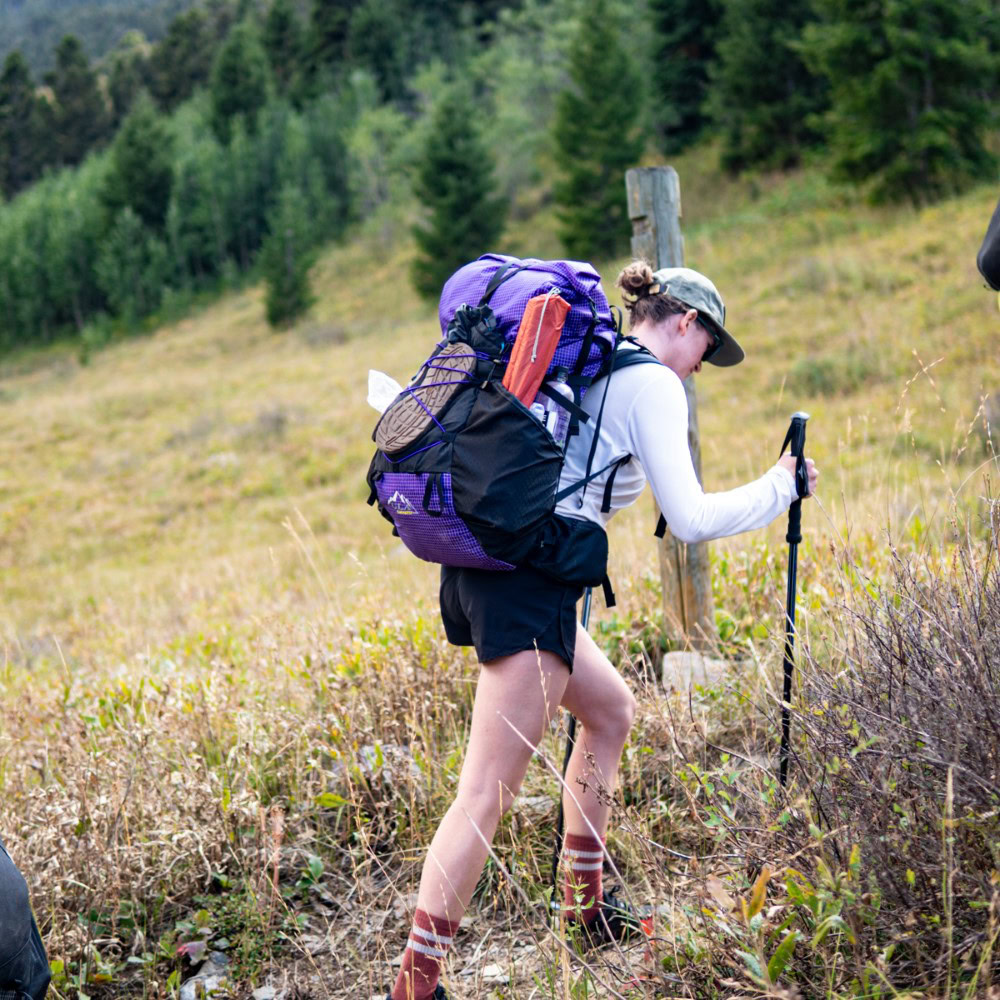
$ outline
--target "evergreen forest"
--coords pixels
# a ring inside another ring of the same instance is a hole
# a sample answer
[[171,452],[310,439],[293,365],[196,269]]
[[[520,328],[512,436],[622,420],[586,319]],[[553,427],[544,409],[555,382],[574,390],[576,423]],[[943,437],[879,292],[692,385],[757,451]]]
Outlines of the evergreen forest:
[[[7,51],[0,78],[0,350],[76,337],[91,345],[114,332],[155,323],[158,313],[259,275],[269,280],[269,313],[277,326],[296,318],[310,302],[307,271],[316,249],[380,214],[405,221],[417,245],[411,280],[429,300],[453,268],[499,238],[507,221],[553,203],[566,255],[581,258],[612,255],[628,246],[620,178],[627,166],[708,143],[731,173],[787,169],[806,160],[821,163],[833,182],[860,187],[872,200],[926,203],[997,175],[997,133],[1000,90],[1000,13],[992,0],[903,0],[884,6],[845,0],[651,0],[635,6],[619,0],[442,0],[408,7],[399,0],[150,0],[132,5],[8,1],[0,22],[25,45]],[[65,29],[45,59],[14,28],[47,16]],[[81,37],[99,9],[104,12],[102,38]]]

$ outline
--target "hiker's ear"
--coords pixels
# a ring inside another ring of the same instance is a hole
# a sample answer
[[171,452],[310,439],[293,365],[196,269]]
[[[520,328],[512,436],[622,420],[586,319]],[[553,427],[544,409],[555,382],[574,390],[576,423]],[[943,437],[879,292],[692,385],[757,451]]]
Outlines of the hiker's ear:
[[688,309],[681,317],[678,328],[681,333],[685,333],[690,325],[697,320],[698,314],[697,310],[693,309]]

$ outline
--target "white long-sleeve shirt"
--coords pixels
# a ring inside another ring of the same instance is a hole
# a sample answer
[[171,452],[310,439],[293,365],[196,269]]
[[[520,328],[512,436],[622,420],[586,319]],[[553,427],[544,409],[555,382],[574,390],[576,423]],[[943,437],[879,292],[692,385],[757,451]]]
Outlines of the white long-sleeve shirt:
[[[630,454],[633,459],[618,469],[610,497],[610,513],[600,511],[609,471],[560,502],[556,509],[559,514],[595,521],[605,527],[615,512],[636,502],[647,481],[672,533],[683,542],[697,542],[764,527],[787,509],[796,497],[794,477],[782,465],[775,465],[758,479],[726,492],[705,493],[696,476],[688,445],[688,408],[684,387],[678,375],[664,365],[644,362],[621,369],[611,376],[592,472],[596,472],[616,459]],[[570,441],[559,486],[561,490],[584,477],[606,379],[600,379],[587,390],[582,407],[592,416],[589,422],[580,425],[580,433]]]

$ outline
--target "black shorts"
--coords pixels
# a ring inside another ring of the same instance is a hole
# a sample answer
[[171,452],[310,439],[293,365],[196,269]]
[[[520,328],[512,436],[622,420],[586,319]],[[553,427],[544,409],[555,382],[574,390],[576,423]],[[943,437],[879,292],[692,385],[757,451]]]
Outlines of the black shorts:
[[529,567],[520,567],[512,571],[488,571],[442,566],[440,600],[442,617],[448,641],[454,645],[474,647],[481,663],[535,648],[552,652],[562,658],[572,672],[577,627],[576,605],[583,592],[583,586],[558,582]]

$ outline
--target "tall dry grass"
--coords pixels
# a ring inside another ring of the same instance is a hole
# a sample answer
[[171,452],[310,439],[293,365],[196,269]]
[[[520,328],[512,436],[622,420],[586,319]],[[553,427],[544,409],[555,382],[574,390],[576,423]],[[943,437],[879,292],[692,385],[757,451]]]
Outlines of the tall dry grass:
[[[862,565],[842,546],[839,585],[815,607],[802,607],[791,784],[783,790],[776,779],[780,678],[780,594],[763,589],[745,607],[747,617],[771,630],[719,646],[728,666],[710,685],[664,687],[653,675],[657,613],[654,588],[625,589],[622,627],[603,636],[642,706],[623,758],[609,849],[630,899],[656,909],[653,938],[620,950],[578,955],[548,918],[551,843],[562,727],[546,736],[518,803],[503,823],[446,975],[453,996],[475,996],[491,988],[483,973],[509,978],[508,996],[643,992],[687,996],[788,991],[843,997],[921,990],[948,996],[975,995],[994,977],[996,785],[991,737],[996,663],[996,535],[965,537],[946,560],[896,551],[884,566]],[[444,644],[432,610],[346,625],[336,618],[288,629],[278,620],[252,637],[220,633],[114,674],[86,680],[65,669],[58,697],[22,700],[17,742],[5,747],[1,821],[26,869],[63,993],[168,995],[195,967],[185,956],[225,947],[235,993],[267,981],[313,996],[377,995],[387,984],[407,933],[423,848],[455,789],[477,668],[468,655]],[[734,609],[747,592],[738,584],[720,593]],[[887,572],[884,587],[869,579],[873,569]]]

